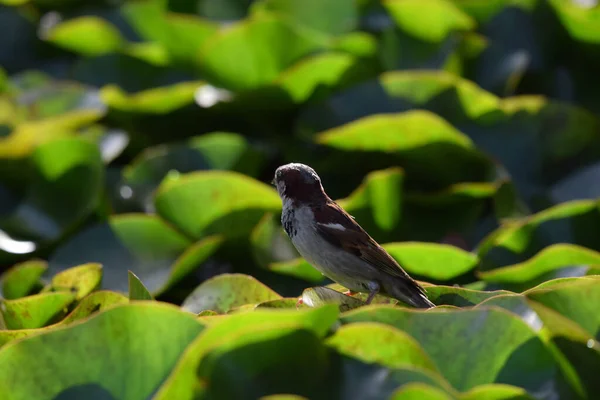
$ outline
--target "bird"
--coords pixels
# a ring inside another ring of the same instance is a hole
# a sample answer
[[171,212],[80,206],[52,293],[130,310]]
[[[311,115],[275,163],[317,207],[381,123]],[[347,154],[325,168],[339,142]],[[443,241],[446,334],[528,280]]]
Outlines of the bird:
[[320,178],[312,167],[299,163],[288,163],[277,168],[271,183],[275,186],[282,203],[281,224],[292,243],[302,257],[328,278],[349,290],[343,294],[368,293],[366,304],[370,304],[377,294],[396,299],[417,308],[431,308],[435,306],[428,298],[424,289],[402,269],[398,262],[359,225],[352,216],[328,196],[323,187]]

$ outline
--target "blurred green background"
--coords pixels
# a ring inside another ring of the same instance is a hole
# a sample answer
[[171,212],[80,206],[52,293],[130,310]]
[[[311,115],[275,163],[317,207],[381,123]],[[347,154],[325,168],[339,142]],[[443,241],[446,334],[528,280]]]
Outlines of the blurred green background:
[[[18,298],[52,286],[50,277],[84,263],[102,264],[102,289],[126,293],[131,288],[127,270],[132,271],[155,298],[195,310],[224,312],[245,304],[298,296],[308,287],[330,283],[297,255],[279,224],[281,203],[270,183],[277,165],[303,161],[317,170],[327,191],[415,278],[429,283],[429,295],[437,305],[471,306],[497,294],[520,293],[556,278],[581,278],[586,291],[564,295],[575,308],[584,292],[590,304],[574,317],[564,308],[557,312],[578,322],[596,321],[586,328],[596,350],[571,349],[577,368],[566,367],[570,388],[564,396],[597,393],[598,383],[587,373],[600,367],[599,338],[600,281],[590,280],[600,272],[600,8],[593,0],[0,0],[0,272],[19,264],[3,288],[5,298]],[[226,272],[251,275],[275,291],[228,305],[201,306],[190,293],[199,285]],[[490,302],[531,321],[519,305],[525,295]],[[488,382],[510,383],[539,394],[543,385],[520,382],[515,371],[512,377]],[[459,383],[460,374],[444,373],[454,388],[465,391],[475,385]]]

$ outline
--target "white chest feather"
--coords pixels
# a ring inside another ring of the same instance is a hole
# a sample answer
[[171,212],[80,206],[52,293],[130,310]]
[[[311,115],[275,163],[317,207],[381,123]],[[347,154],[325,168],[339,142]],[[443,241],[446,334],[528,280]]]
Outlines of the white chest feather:
[[[282,215],[282,224],[293,244],[300,254],[312,265],[327,277],[353,290],[358,290],[355,280],[356,267],[363,262],[353,255],[335,247],[320,236],[316,229],[313,211],[308,207],[298,207],[294,208],[289,205],[286,207],[285,199]],[[358,269],[366,272],[364,267]],[[339,223],[339,228],[344,229]]]

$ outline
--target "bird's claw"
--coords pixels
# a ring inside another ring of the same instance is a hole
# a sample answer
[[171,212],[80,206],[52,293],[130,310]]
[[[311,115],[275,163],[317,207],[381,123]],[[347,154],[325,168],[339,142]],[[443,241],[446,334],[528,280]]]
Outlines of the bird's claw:
[[303,299],[302,297],[299,297],[296,303],[296,309],[297,309],[302,305],[304,304]]
[[357,294],[357,292],[354,292],[350,290],[348,290],[342,293],[343,294],[347,296],[353,296]]

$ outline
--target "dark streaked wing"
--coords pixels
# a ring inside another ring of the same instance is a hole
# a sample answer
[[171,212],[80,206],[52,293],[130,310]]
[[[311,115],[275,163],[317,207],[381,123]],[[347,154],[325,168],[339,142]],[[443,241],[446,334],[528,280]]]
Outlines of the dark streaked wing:
[[376,243],[376,241],[338,205],[331,200],[315,211],[315,218],[317,222],[317,232],[328,242],[353,254],[385,273],[410,281],[421,293],[425,294],[424,290],[418,285],[382,247]]

